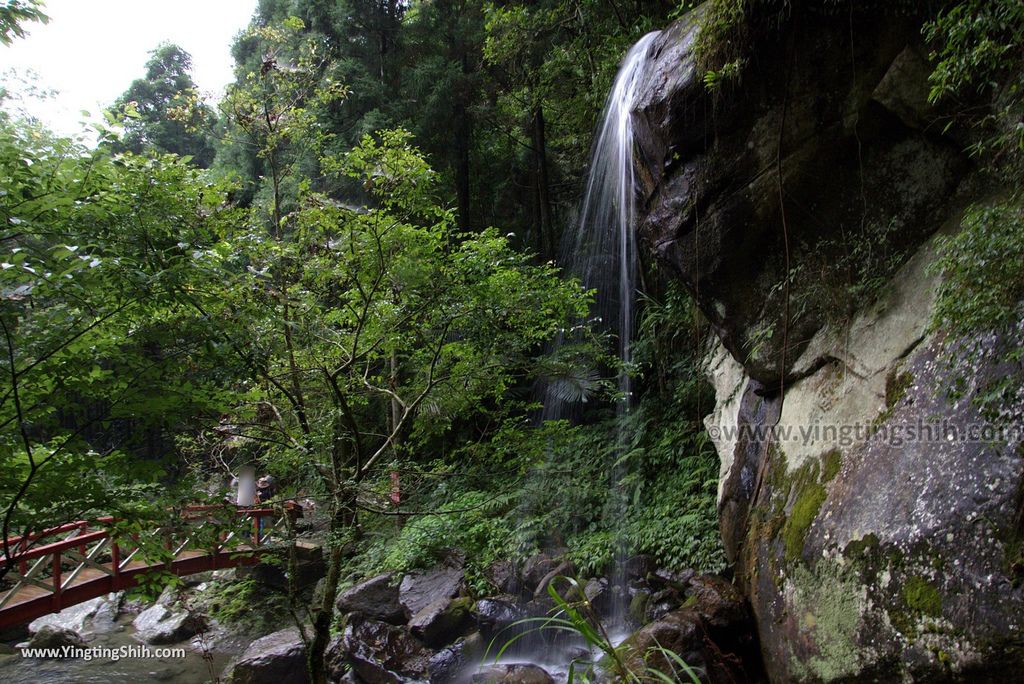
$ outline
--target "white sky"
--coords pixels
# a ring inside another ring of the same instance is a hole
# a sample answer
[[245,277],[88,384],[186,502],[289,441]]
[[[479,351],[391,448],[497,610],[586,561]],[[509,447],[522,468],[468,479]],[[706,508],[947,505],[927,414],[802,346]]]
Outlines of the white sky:
[[[12,69],[20,76],[31,70],[38,74],[37,86],[58,91],[57,97],[41,101],[26,100],[20,105],[59,133],[70,135],[80,131],[81,110],[88,110],[95,116],[117,98],[134,79],[142,77],[149,52],[163,41],[177,43],[192,55],[194,79],[203,93],[216,99],[233,79],[230,46],[235,35],[247,25],[255,9],[256,0],[46,0],[45,12],[50,16],[50,24],[25,24],[28,35],[7,47],[0,45],[0,73]],[[18,89],[15,81],[5,78],[13,90]]]

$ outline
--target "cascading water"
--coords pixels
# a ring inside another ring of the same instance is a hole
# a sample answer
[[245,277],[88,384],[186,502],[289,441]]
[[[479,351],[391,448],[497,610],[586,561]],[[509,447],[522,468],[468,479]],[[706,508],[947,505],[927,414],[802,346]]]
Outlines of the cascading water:
[[[634,325],[634,305],[638,266],[635,235],[636,197],[634,162],[634,128],[631,114],[651,44],[659,32],[652,32],[639,40],[629,51],[623,61],[606,101],[600,125],[592,148],[588,179],[578,219],[563,238],[561,262],[566,271],[580,279],[584,287],[597,291],[592,315],[600,321],[599,327],[609,331],[617,338],[619,356],[623,369],[617,378],[621,397],[619,411],[627,411],[632,395],[632,382],[627,370],[632,360],[631,344]],[[555,381],[546,386],[543,419],[549,420],[567,417],[571,412],[573,392],[567,392]]]
[[[650,46],[659,33],[653,31],[638,41],[625,56],[605,105],[600,126],[592,148],[589,174],[578,220],[562,241],[562,264],[569,273],[581,279],[584,287],[597,291],[592,315],[600,320],[599,326],[616,337],[621,368],[618,375],[619,398],[617,412],[621,417],[630,410],[633,391],[630,371],[638,265],[635,231],[637,194],[634,162],[634,134],[633,111],[648,59]],[[628,598],[624,568],[626,559],[619,555],[612,580],[611,629],[623,629]],[[571,393],[554,383],[546,387],[543,419],[567,418],[572,412]],[[611,519],[625,519],[626,497],[617,487],[625,474],[620,464],[612,474]],[[623,454],[627,437],[619,428],[619,456]]]

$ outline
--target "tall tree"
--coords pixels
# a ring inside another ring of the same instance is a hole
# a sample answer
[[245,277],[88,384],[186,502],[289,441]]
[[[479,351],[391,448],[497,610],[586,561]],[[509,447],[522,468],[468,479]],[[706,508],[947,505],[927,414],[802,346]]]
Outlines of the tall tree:
[[164,43],[151,52],[144,77],[134,81],[115,103],[114,110],[125,115],[125,134],[119,147],[138,154],[151,150],[191,157],[196,166],[206,168],[213,162],[214,148],[209,137],[209,132],[215,116],[212,110],[201,102],[196,85],[191,76],[192,57],[176,44]]

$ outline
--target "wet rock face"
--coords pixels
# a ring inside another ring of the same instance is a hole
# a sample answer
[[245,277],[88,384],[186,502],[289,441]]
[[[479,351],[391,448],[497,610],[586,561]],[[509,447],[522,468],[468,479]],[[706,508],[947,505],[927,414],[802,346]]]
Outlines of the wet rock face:
[[357,677],[368,684],[397,684],[405,681],[426,679],[431,658],[434,654],[411,636],[407,628],[354,616],[341,638],[333,643],[326,656],[330,670],[340,676],[345,664],[349,664]]
[[[1011,681],[1024,665],[1024,451],[1019,436],[965,439],[972,430],[1024,423],[1024,372],[1006,353],[1024,346],[1024,328],[997,337],[980,330],[972,340],[952,341],[931,327],[936,284],[934,234],[958,230],[960,209],[1000,192],[983,186],[962,152],[965,132],[946,128],[926,102],[928,63],[912,18],[854,13],[841,18],[797,16],[784,41],[762,34],[738,86],[727,86],[713,99],[706,93],[689,51],[694,25],[680,22],[659,37],[637,115],[640,175],[646,204],[639,228],[648,255],[687,286],[713,325],[719,344],[706,365],[718,403],[705,422],[722,459],[718,513],[727,552],[756,621],[768,674],[774,682],[932,681]],[[685,648],[693,619],[685,605],[657,622]],[[789,238],[791,326],[782,330],[784,239]],[[976,403],[1001,382],[1000,417],[984,413]],[[882,283],[875,298],[858,294],[865,277]],[[860,249],[865,246],[896,258],[879,263]],[[967,356],[955,350],[960,341],[980,352]]]
[[407,618],[411,618],[436,600],[444,598],[455,598],[460,592],[465,580],[465,573],[460,567],[441,567],[428,571],[412,573],[402,579],[399,589],[399,602],[404,609]]
[[341,613],[359,612],[367,617],[399,625],[405,621],[405,610],[399,602],[399,592],[398,581],[395,573],[384,573],[354,586],[342,593],[337,600],[337,608]]
[[[774,390],[783,375],[792,378],[794,364],[811,338],[845,304],[839,286],[862,268],[875,272],[890,265],[850,252],[852,245],[863,241],[888,254],[914,251],[946,218],[968,168],[961,145],[945,135],[926,102],[928,73],[918,25],[908,18],[866,11],[849,17],[804,16],[785,32],[795,38],[791,46],[774,34],[758,39],[738,86],[725,85],[715,96],[707,93],[692,50],[698,20],[686,19],[665,30],[651,46],[653,58],[635,111],[642,204],[638,230],[647,255],[686,284],[726,347],[755,380]],[[783,333],[787,241],[791,279],[788,335]],[[785,226],[780,209],[780,195],[785,196]],[[785,366],[781,349],[788,340]]]
[[471,623],[470,607],[471,599],[458,599],[440,598],[429,604],[411,618],[408,624],[412,634],[420,639],[429,646],[438,647],[451,643],[461,636]]
[[297,629],[291,628],[268,635],[254,641],[240,658],[228,668],[226,679],[229,684],[305,684],[309,681],[307,672],[305,647]]
[[483,671],[472,676],[471,681],[475,684],[554,684],[554,679],[540,666],[525,664],[511,664],[509,665],[497,665],[487,668]]
[[681,682],[689,679],[667,652],[680,656],[690,667],[702,669],[710,682],[756,682],[762,680],[762,671],[756,637],[752,630],[752,621],[745,599],[736,587],[719,577],[703,576],[690,577],[685,588],[685,607],[665,613],[629,637],[625,644],[624,652],[627,665],[635,672],[643,672],[646,667],[667,674],[675,673]]

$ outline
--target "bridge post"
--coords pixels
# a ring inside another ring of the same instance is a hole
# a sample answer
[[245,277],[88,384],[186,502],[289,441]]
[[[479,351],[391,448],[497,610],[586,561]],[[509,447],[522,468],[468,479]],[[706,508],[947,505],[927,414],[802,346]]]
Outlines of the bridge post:
[[[80,535],[85,535],[88,530],[88,521],[82,521],[79,525]],[[81,544],[78,548],[80,554],[84,557],[87,553],[87,548],[85,544]]]
[[113,575],[116,583],[120,576],[120,549],[118,543],[111,537],[111,556]]
[[53,552],[52,573],[53,587],[52,602],[53,611],[58,613],[61,609],[61,593],[62,589],[61,566],[61,555],[59,551]]

